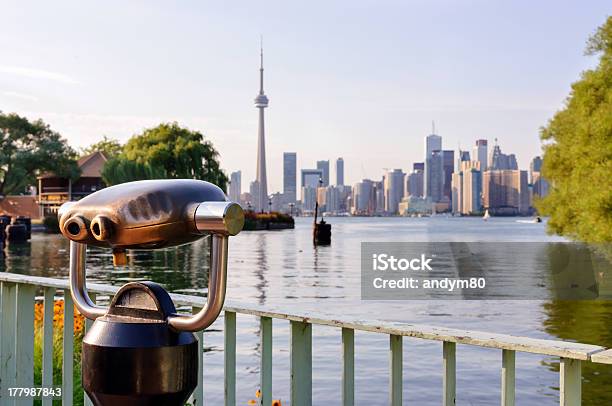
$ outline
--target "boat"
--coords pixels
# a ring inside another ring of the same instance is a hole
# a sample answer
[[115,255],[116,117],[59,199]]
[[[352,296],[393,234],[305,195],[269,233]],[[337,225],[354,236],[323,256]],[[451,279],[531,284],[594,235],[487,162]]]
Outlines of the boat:
[[489,213],[488,209],[486,209],[484,214],[483,216],[483,220],[486,221],[491,217]]
[[[315,203],[314,217],[313,230],[313,242],[314,246],[321,245],[331,245],[331,225],[325,221],[323,217],[323,212],[321,215],[321,222],[317,223],[319,203],[318,205],[318,198]],[[322,179],[319,179],[319,185],[322,186]]]
[[536,216],[536,217],[530,220],[517,220],[518,223],[535,224],[543,222],[540,216]]

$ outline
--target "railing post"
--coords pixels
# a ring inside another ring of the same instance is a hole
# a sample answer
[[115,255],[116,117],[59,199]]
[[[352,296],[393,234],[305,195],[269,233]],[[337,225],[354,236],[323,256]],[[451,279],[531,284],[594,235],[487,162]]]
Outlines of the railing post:
[[1,287],[2,293],[0,306],[2,314],[0,322],[0,331],[10,333],[1,334],[0,351],[0,400],[4,397],[8,397],[8,388],[16,385],[16,360],[14,352],[15,348],[15,333],[14,335],[16,312],[16,286],[14,283],[2,282]]
[[260,345],[261,349],[260,380],[261,394],[260,401],[260,405],[264,405],[266,406],[271,405],[272,401],[272,351],[273,347],[272,340],[272,319],[269,317],[260,317]]
[[[53,386],[53,332],[54,302],[55,288],[44,288],[44,307],[43,326],[42,371],[42,386],[48,388]],[[52,406],[52,397],[47,397],[42,399],[42,406]]]
[[581,406],[581,361],[576,359],[560,358],[560,406]]
[[456,343],[452,342],[445,342],[443,344],[443,361],[444,375],[443,379],[444,397],[443,406],[454,406],[456,403]]
[[389,369],[390,375],[389,386],[390,406],[401,406],[402,404],[403,389],[402,385],[403,365],[403,337],[399,335],[390,335],[390,358]]
[[224,379],[225,383],[225,406],[235,406],[236,402],[236,389],[235,385],[236,375],[236,313],[225,311],[224,316],[225,329],[224,340],[224,351],[225,371],[225,375]]
[[73,301],[69,290],[64,290],[64,315],[63,346],[62,369],[62,406],[72,406],[73,402],[73,364],[74,324],[74,312]]
[[[204,392],[203,391],[203,331],[199,331],[195,333],[198,344],[198,352],[197,356],[198,360],[198,372],[197,385],[192,396],[193,406],[199,406],[203,405]],[[192,307],[192,314],[197,314],[202,309],[199,307]]]
[[354,330],[349,328],[342,328],[342,359],[343,363],[342,386],[342,402],[343,406],[354,406]]
[[290,321],[290,368],[291,374],[290,378],[291,398],[291,406],[308,406],[312,405],[312,325],[306,322]]
[[[83,391],[84,406],[93,406],[93,403],[85,391]],[[91,327],[93,323],[93,321],[87,318],[85,318],[85,322],[84,331],[83,337]],[[95,305],[96,302],[96,294],[90,291],[89,296],[91,300]]]
[[501,401],[501,406],[515,406],[515,351],[511,350],[502,350],[502,358]]
[[15,334],[16,376],[16,387],[32,387],[34,382],[33,374],[34,366],[34,311],[35,289],[34,285],[24,284],[18,284],[17,290]]

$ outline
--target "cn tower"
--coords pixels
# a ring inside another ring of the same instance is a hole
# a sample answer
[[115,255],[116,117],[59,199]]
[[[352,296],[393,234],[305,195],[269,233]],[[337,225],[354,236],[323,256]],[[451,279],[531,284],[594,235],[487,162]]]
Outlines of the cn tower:
[[257,152],[257,159],[256,180],[258,183],[258,196],[253,196],[256,204],[256,211],[264,211],[268,200],[267,185],[266,163],[265,142],[264,109],[268,107],[268,97],[264,94],[263,83],[263,74],[264,70],[263,65],[263,47],[260,48],[260,88],[259,93],[255,99],[255,107],[259,109],[258,143]]

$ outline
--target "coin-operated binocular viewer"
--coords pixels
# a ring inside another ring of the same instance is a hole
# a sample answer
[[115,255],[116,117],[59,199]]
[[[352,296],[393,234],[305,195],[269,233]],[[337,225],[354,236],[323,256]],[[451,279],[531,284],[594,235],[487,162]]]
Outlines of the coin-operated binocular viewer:
[[[244,215],[240,205],[228,201],[221,188],[206,182],[194,180],[152,180],[126,183],[100,190],[78,201],[65,203],[58,213],[61,233],[70,239],[70,281],[71,295],[78,310],[87,318],[95,321],[83,340],[82,355],[82,382],[85,390],[96,406],[183,405],[196,387],[198,371],[198,345],[193,332],[205,329],[213,323],[222,309],[225,296],[228,247],[228,237],[240,233],[244,223]],[[157,249],[192,242],[207,235],[211,235],[210,266],[207,303],[199,313],[187,316],[178,314],[168,293],[160,286],[152,282],[131,282],[121,287],[107,308],[99,307],[92,302],[87,293],[85,262],[87,245],[111,248],[115,265],[126,264],[126,249]]]

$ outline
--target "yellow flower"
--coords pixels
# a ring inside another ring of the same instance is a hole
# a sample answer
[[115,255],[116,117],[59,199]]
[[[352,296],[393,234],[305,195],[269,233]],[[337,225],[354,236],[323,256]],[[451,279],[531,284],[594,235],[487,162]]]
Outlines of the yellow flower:
[[[57,328],[62,329],[64,325],[64,300],[55,300],[53,308],[53,321]],[[74,330],[75,333],[79,333],[83,332],[85,324],[84,315],[83,317],[74,306],[74,314],[73,318]],[[35,304],[35,327],[41,327],[44,319],[44,303],[40,302]]]

